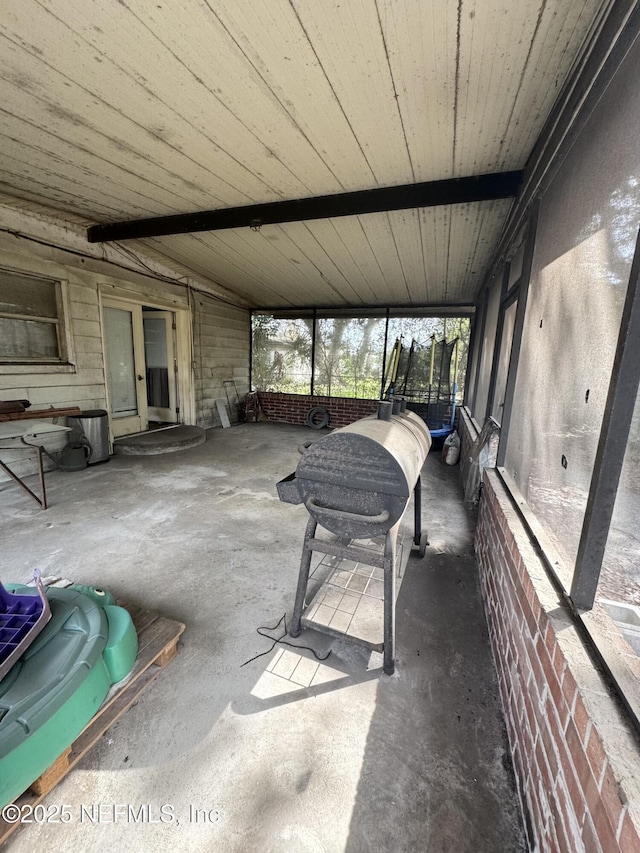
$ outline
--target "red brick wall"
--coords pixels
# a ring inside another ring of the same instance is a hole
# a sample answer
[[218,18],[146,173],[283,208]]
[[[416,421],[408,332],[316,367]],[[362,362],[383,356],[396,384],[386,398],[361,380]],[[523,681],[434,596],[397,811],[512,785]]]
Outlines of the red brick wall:
[[344,426],[376,411],[378,401],[372,400],[302,395],[268,392],[259,391],[258,395],[263,412],[270,420],[294,424],[306,424],[308,414],[311,408],[318,406],[326,408],[329,413],[329,426],[336,427]]
[[640,806],[634,787],[638,768],[638,747],[628,726],[588,656],[570,618],[554,590],[497,473],[486,470],[476,533],[476,547],[489,630],[530,849],[549,851],[596,851],[600,853],[640,851],[637,829]]

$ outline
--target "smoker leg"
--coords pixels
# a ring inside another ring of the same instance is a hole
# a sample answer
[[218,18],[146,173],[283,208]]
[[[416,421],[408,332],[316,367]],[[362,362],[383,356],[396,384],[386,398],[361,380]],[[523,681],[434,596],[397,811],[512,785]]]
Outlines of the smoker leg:
[[292,637],[296,638],[300,635],[301,629],[301,620],[304,607],[306,593],[311,563],[312,551],[310,544],[314,537],[317,527],[317,523],[311,516],[306,527],[301,560],[297,589],[290,633]]
[[422,516],[421,493],[421,478],[418,477],[414,490],[414,535],[413,544],[418,548],[419,556],[424,558],[426,551],[426,546],[429,544],[428,539],[428,535],[426,531],[422,532]]
[[416,546],[420,544],[421,530],[421,518],[422,514],[421,503],[421,479],[419,475],[414,488],[414,543]]
[[386,534],[384,550],[384,632],[383,669],[385,674],[390,675],[394,673],[395,667],[395,573],[397,526]]

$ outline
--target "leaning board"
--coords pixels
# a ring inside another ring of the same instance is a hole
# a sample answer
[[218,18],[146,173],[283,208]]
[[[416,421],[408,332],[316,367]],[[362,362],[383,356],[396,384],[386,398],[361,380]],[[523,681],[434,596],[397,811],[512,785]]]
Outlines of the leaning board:
[[215,403],[221,422],[223,428],[227,428],[231,426],[228,412],[226,406],[225,402],[222,398],[215,399]]

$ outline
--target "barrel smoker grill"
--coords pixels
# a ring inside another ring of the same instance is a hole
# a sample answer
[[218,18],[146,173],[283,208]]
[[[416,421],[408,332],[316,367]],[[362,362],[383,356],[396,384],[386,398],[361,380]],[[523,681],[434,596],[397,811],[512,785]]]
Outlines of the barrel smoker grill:
[[[277,484],[280,500],[296,504],[303,503],[310,514],[305,533],[291,632],[295,638],[300,634],[313,551],[383,569],[383,649],[385,674],[394,672],[395,606],[395,587],[398,529],[413,489],[414,493],[414,545],[424,557],[427,537],[421,526],[421,486],[420,473],[431,444],[431,436],[422,419],[405,408],[404,401],[397,399],[392,403],[381,402],[377,413],[330,433],[304,449],[295,472]],[[384,547],[379,554],[353,542],[384,536]],[[336,536],[334,540],[316,538],[318,524]],[[318,628],[332,634],[343,632],[314,624]]]

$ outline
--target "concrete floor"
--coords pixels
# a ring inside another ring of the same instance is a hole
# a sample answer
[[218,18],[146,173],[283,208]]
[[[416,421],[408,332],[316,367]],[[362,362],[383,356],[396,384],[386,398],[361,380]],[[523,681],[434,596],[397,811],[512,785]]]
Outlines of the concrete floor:
[[[12,851],[206,851],[280,853],[362,853],[366,851],[512,853],[525,849],[471,544],[473,519],[463,510],[458,468],[448,468],[432,453],[423,472],[423,518],[432,540],[424,561],[411,556],[397,605],[397,668],[394,677],[381,674],[381,655],[305,630],[298,641],[333,654],[319,667],[310,652],[278,649],[242,667],[243,662],[271,646],[255,630],[291,613],[307,510],[278,502],[274,483],[295,469],[300,442],[319,435],[305,427],[259,423],[209,431],[207,444],[167,456],[113,457],[108,463],[73,473],[53,472],[47,475],[50,508],[43,512],[12,484],[0,485],[0,578],[26,582],[34,569],[109,589],[120,599],[141,605],[187,624],[178,656],[72,773],[47,797],[46,804],[70,805],[71,823],[23,826],[5,846]],[[81,808],[96,804],[148,805],[149,823],[114,822],[108,807],[100,824],[83,821]],[[160,823],[161,806],[174,819]]]

